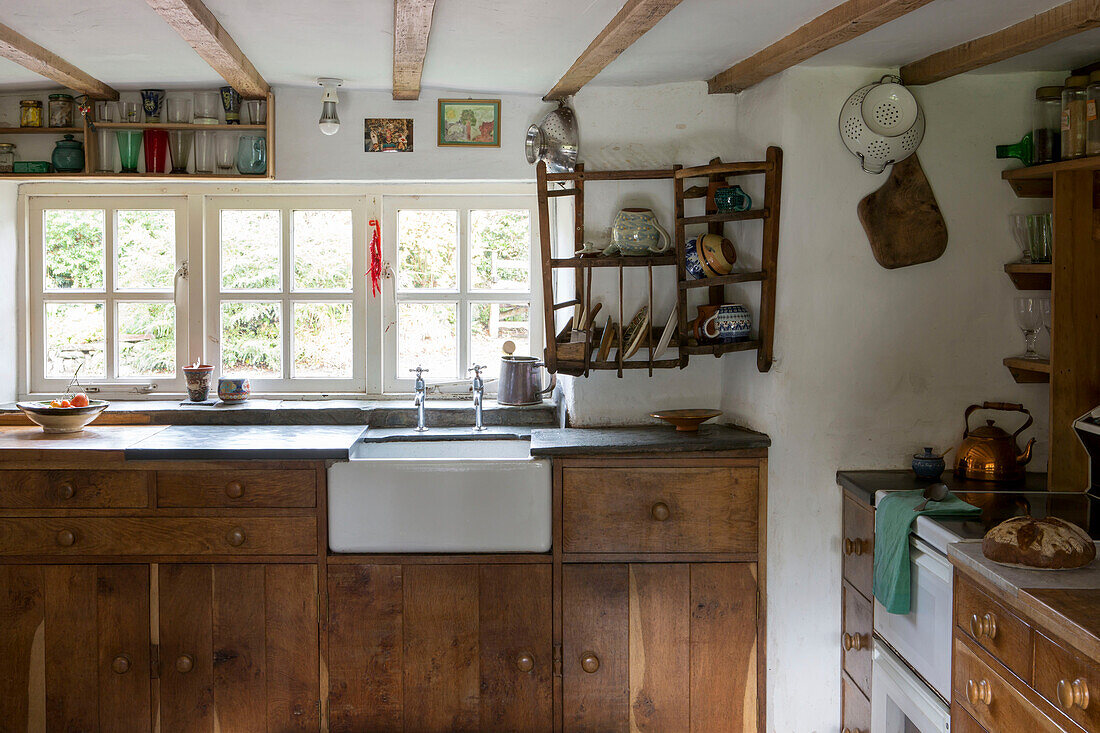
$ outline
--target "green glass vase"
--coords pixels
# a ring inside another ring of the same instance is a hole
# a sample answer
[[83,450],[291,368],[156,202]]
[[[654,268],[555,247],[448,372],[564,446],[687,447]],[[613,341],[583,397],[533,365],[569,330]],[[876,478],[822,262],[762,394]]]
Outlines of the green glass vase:
[[996,158],[1001,159],[1014,158],[1018,159],[1026,166],[1031,166],[1033,158],[1033,144],[1032,133],[1028,131],[1018,143],[1007,145],[996,145]]

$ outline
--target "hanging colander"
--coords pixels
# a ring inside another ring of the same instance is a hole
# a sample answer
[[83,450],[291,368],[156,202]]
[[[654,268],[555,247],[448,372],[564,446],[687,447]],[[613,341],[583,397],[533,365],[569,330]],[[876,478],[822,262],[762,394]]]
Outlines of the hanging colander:
[[525,146],[526,157],[529,163],[534,164],[541,160],[546,162],[548,171],[553,173],[572,172],[575,168],[579,152],[579,133],[575,112],[563,102],[559,100],[559,106],[547,114],[540,125],[531,124],[527,132]]
[[925,123],[923,112],[912,93],[902,85],[899,77],[886,75],[877,82],[862,87],[852,94],[843,105],[839,120],[839,128],[842,139],[847,148],[861,160],[861,167],[866,173],[881,174],[886,166],[907,158],[915,152],[924,135]]

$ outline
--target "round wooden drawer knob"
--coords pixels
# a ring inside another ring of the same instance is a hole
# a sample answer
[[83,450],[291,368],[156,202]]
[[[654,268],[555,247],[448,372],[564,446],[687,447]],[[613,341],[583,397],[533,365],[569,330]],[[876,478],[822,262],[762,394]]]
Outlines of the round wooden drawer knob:
[[194,661],[192,656],[185,654],[177,658],[175,665],[177,671],[182,674],[186,674],[192,670],[194,665]]
[[112,670],[117,674],[121,675],[127,673],[131,666],[131,662],[128,656],[124,655],[117,655],[112,662]]
[[226,536],[226,540],[232,547],[240,547],[245,541],[245,536],[243,531],[238,528],[230,531]]
[[531,654],[525,652],[521,652],[516,659],[516,667],[522,672],[530,672],[534,666],[534,660]]
[[997,620],[995,615],[991,613],[987,613],[980,617],[976,614],[972,614],[970,621],[970,629],[973,636],[977,639],[984,635],[991,640],[995,639],[997,632]]
[[1089,702],[1089,693],[1086,680],[1076,679],[1071,682],[1063,679],[1058,682],[1057,689],[1057,697],[1061,706],[1067,710],[1077,707],[1083,710],[1087,709]]
[[73,532],[69,530],[62,530],[57,533],[56,538],[57,544],[64,547],[71,547],[75,542],[75,536]]
[[243,495],[243,488],[242,484],[236,481],[231,481],[226,485],[225,490],[226,495],[230,498],[235,499],[241,498]]
[[844,649],[849,651],[854,650],[860,650],[863,648],[862,635],[858,634],[854,634],[844,633],[842,636]]
[[992,700],[992,693],[991,686],[988,681],[983,679],[976,682],[970,678],[966,685],[966,696],[971,705],[975,706],[982,704],[987,706],[991,704]]
[[599,669],[600,663],[598,657],[592,652],[585,652],[582,656],[580,660],[581,667],[583,671],[590,674],[594,673]]
[[63,500],[67,500],[72,499],[75,495],[75,488],[70,482],[64,482],[58,488],[58,496]]
[[651,509],[651,515],[654,520],[664,522],[670,517],[670,511],[668,505],[663,502],[656,502]]

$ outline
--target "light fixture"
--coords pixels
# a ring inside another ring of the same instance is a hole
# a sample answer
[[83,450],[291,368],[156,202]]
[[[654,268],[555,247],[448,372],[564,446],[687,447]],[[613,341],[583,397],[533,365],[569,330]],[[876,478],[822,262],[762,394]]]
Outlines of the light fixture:
[[338,102],[337,87],[342,86],[343,80],[335,78],[318,78],[317,83],[323,87],[324,92],[322,98],[322,112],[318,123],[321,132],[326,135],[333,135],[339,130],[340,122],[336,108]]

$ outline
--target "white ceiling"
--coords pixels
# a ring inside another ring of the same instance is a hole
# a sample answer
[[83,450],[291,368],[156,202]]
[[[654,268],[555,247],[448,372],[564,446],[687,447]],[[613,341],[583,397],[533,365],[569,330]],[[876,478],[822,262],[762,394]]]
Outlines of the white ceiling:
[[[621,7],[624,0],[438,0],[422,82],[425,88],[493,93],[545,93]],[[391,86],[393,1],[381,0],[205,0],[207,4],[268,82],[274,85],[311,85],[317,76],[343,77],[348,88],[388,90]],[[216,85],[221,79],[141,0],[0,0],[0,20],[92,75],[118,88],[135,88],[153,83],[170,87]],[[686,0],[596,77],[592,85],[640,85],[705,79],[764,47],[837,4],[840,0]],[[928,5],[808,61],[814,65],[896,66],[1004,27],[1060,4],[1061,0],[935,0]],[[1058,71],[1100,59],[1100,31],[1092,31],[982,70],[988,72],[1035,70]],[[0,58],[0,91],[43,86],[42,79],[13,63]]]

